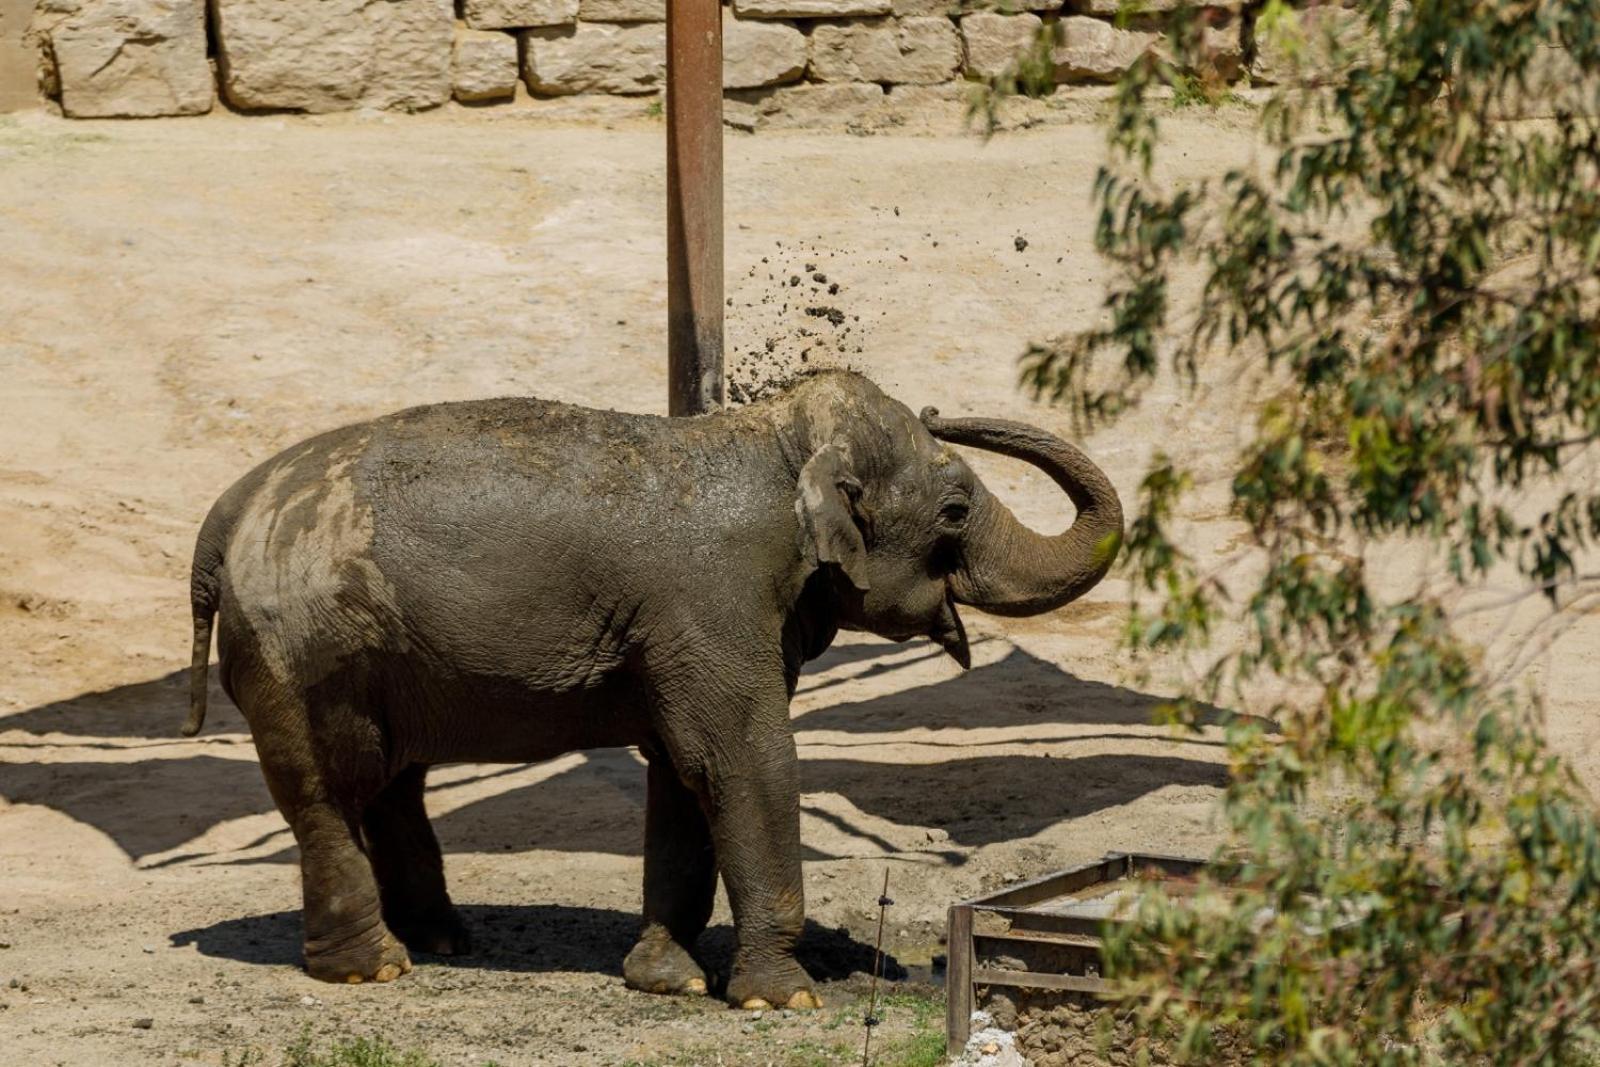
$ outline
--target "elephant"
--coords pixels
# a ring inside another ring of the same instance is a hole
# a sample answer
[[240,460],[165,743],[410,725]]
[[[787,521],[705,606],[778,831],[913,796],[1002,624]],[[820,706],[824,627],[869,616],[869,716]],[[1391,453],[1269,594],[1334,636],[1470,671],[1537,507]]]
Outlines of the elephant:
[[[221,686],[246,717],[270,793],[299,843],[306,969],[325,981],[389,981],[411,970],[409,952],[467,953],[471,940],[451,901],[422,795],[429,766],[455,762],[530,763],[593,747],[636,746],[646,762],[642,929],[622,968],[628,987],[663,994],[706,994],[708,978],[693,953],[722,877],[737,933],[724,995],[735,1006],[817,1007],[812,980],[793,955],[804,922],[797,755],[788,710],[802,664],[824,652],[842,627],[901,641],[928,636],[965,668],[971,661],[958,605],[1009,616],[1046,613],[1085,593],[1106,574],[1122,542],[1122,505],[1107,476],[1074,445],[1020,422],[916,415],[861,374],[836,370],[810,374],[760,402],[685,419],[618,413],[523,397],[425,405],[317,435],[262,463],[219,496],[199,530],[190,580],[194,630],[188,736],[203,727],[214,624]],[[1017,520],[949,445],[971,446],[1026,460],[1048,474],[1077,506],[1076,520],[1057,536],[1040,535]]]

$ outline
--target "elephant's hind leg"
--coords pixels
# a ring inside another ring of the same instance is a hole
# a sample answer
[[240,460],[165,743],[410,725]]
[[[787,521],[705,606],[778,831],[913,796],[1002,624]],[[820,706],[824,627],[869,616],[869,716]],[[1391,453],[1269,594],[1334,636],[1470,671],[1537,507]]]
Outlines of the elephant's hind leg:
[[709,826],[695,794],[681,782],[676,770],[665,755],[651,753],[648,771],[644,890],[644,925],[640,939],[623,963],[626,985],[646,992],[700,995],[707,991],[706,976],[690,951],[709,920],[713,905],[717,874]]
[[446,888],[440,847],[424,809],[425,764],[406,768],[368,804],[363,814],[363,824],[379,889],[383,915],[390,929],[413,951],[462,956],[471,950],[470,936],[450,900]]
[[[367,720],[348,705],[318,706],[315,716],[300,700],[258,685],[239,695],[253,732],[267,785],[296,838],[301,856],[306,968],[313,978],[334,982],[389,981],[412,969],[407,953],[385,924],[376,879],[360,838],[361,802],[382,788],[382,753],[350,743],[351,737],[371,736],[361,727]],[[336,762],[323,759],[328,750],[340,753]],[[322,728],[313,732],[313,720]]]

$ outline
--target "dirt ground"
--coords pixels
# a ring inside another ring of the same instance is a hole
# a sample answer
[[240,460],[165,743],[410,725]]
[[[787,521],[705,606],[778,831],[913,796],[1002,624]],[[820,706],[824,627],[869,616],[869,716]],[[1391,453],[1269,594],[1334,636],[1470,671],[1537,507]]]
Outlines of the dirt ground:
[[[387,986],[333,987],[300,972],[294,843],[264,790],[240,716],[218,692],[203,736],[179,740],[188,641],[187,566],[195,529],[216,494],[258,460],[319,429],[425,401],[517,393],[636,411],[664,410],[663,134],[643,113],[584,125],[457,110],[429,117],[216,117],[135,124],[69,123],[40,114],[0,119],[0,947],[0,1064],[233,1063],[253,1048],[274,1056],[299,1035],[374,1034],[453,1064],[814,1063],[859,1061],[861,995],[884,871],[892,876],[886,948],[904,969],[878,1040],[887,1049],[936,1028],[943,912],[954,900],[1120,848],[1202,855],[1213,839],[1212,805],[1222,773],[1217,733],[1176,741],[1148,721],[1165,688],[1117,650],[1126,587],[1112,579],[1064,611],[1034,621],[969,617],[976,666],[965,675],[930,645],[846,639],[806,673],[796,704],[812,970],[827,979],[823,1013],[755,1019],[714,1002],[661,999],[625,991],[619,969],[637,923],[644,777],[630,751],[583,752],[535,766],[441,768],[429,793],[453,890],[484,948],[464,961],[419,958],[414,974]],[[1031,405],[1016,389],[1016,359],[1028,340],[1089,321],[1101,296],[1088,195],[1103,135],[1079,121],[979,141],[953,128],[872,137],[769,132],[727,140],[729,356],[736,383],[776,364],[847,363],[914,407],[1023,418],[1067,433],[1064,415]],[[1244,421],[1225,392],[1188,400],[1165,388],[1119,429],[1086,442],[1127,498],[1157,446],[1216,476]],[[1591,779],[1600,767],[1595,630],[1585,618],[1528,667],[1567,749]],[[1217,173],[1255,151],[1237,121],[1199,117],[1176,123],[1176,173]],[[1068,518],[1059,493],[1027,467],[980,454],[972,461],[1026,521],[1054,531]],[[1216,482],[1189,530],[1202,555],[1223,559],[1237,542]],[[725,961],[731,937],[722,902],[705,953]]]

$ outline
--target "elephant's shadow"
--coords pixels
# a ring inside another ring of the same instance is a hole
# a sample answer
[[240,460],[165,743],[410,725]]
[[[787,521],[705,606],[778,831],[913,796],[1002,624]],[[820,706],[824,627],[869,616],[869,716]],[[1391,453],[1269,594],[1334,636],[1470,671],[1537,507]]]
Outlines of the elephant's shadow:
[[[621,961],[638,937],[639,915],[610,909],[547,904],[509,905],[465,905],[457,909],[473,933],[477,948],[472,955],[460,957],[417,956],[418,962],[433,966],[525,973],[586,972],[621,977]],[[298,967],[301,963],[302,916],[298,911],[282,911],[227,920],[170,935],[172,947],[194,946],[202,955],[261,965]],[[810,974],[821,980],[842,980],[856,973],[872,973],[876,949],[839,928],[828,928],[808,919],[797,955]],[[735,943],[733,927],[723,924],[707,929],[695,950],[712,979],[714,994],[727,974]],[[903,980],[909,974],[897,960],[885,953],[881,974],[892,980]]]
[[[1150,739],[1127,728],[1148,725],[1161,697],[1082,679],[1019,648],[996,661],[950,678],[868,698],[818,707],[797,718],[797,731],[829,731],[828,757],[802,759],[802,788],[807,794],[834,794],[868,816],[907,826],[943,825],[953,846],[978,846],[1037,833],[1057,822],[1123,804],[1165,785],[1221,785],[1225,771],[1216,761],[1176,755],[1104,754],[1057,758],[1016,754],[1032,741]],[[253,760],[242,717],[213,684],[212,713],[200,755],[165,756],[182,743],[174,736],[184,713],[186,678],[182,671],[0,718],[0,795],[12,802],[48,806],[103,832],[136,862],[178,849],[223,822],[274,810]],[[454,808],[435,820],[442,846],[449,852],[547,850],[639,855],[642,845],[644,777],[637,759],[625,750],[601,750],[535,784],[511,786]],[[866,758],[901,730],[955,728],[1026,727],[1002,754],[982,755],[982,747],[957,739],[917,743],[963,749],[956,760],[911,765],[839,756],[858,748]],[[857,642],[832,649],[816,667],[859,669],[854,677],[888,675],[922,659],[886,642]],[[122,762],[25,762],[30,749],[61,745],[147,752],[149,757]],[[883,845],[846,810],[823,811],[808,803],[807,810],[870,847]],[[199,850],[166,856],[159,862],[228,862],[228,854]],[[803,679],[802,690],[849,689],[836,672],[821,680]],[[294,856],[286,847],[254,861],[285,862]]]

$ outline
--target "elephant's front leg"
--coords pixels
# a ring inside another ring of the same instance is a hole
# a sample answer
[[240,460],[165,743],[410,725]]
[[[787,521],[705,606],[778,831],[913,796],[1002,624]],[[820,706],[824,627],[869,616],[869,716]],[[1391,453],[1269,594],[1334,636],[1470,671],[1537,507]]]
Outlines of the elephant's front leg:
[[681,697],[663,711],[662,729],[675,762],[706,800],[717,865],[728,893],[739,940],[725,995],[734,1006],[809,1008],[820,1006],[811,980],[793,955],[804,924],[797,757],[788,715],[788,693],[780,672],[765,686],[761,678],[725,678],[695,690],[692,705]]
[[691,952],[713,909],[716,880],[716,866],[710,830],[698,796],[681,781],[678,772],[664,752],[647,752],[649,760],[644,863],[644,924],[640,939],[623,964],[626,985],[646,992],[703,995],[707,990],[706,976]]

